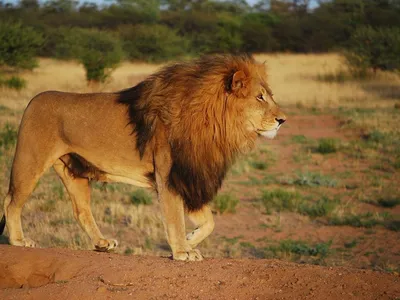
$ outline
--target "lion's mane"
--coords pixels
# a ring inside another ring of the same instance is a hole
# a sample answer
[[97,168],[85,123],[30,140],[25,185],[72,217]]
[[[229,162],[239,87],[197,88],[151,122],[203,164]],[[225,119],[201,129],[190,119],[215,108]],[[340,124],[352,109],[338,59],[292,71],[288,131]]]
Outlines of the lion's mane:
[[119,92],[119,102],[128,105],[130,123],[133,125],[137,140],[137,148],[142,158],[154,135],[157,135],[157,127],[162,124],[167,130],[167,136],[171,149],[172,165],[168,179],[168,186],[182,197],[188,210],[193,211],[197,210],[213,199],[221,185],[222,181],[237,155],[253,146],[257,134],[246,131],[244,109],[246,105],[246,99],[247,91],[251,90],[251,79],[245,82],[240,92],[232,91],[232,78],[236,71],[244,71],[247,79],[256,76],[261,65],[256,64],[251,56],[215,55],[203,57],[191,62],[178,63],[164,68],[160,71],[149,77],[132,88]]

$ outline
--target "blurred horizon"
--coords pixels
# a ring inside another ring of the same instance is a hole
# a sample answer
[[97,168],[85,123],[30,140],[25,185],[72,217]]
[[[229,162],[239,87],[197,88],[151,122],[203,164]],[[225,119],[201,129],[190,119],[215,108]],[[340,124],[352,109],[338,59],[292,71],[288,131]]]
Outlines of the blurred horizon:
[[[76,0],[79,4],[80,5],[84,5],[82,4],[89,3],[87,4],[93,3],[100,6],[107,5],[118,2],[117,0]],[[309,0],[308,5],[308,9],[313,9],[319,6],[318,0]],[[22,1],[20,0],[0,0],[0,3],[2,3],[5,5],[10,2],[13,6],[17,5]],[[269,2],[268,0],[264,1],[256,0],[242,0],[246,2],[251,6],[253,6],[258,3],[263,2]],[[46,0],[38,0],[39,3],[42,4],[46,2],[51,2],[51,0],[50,1]],[[225,2],[227,1],[221,0],[215,0],[218,2]]]

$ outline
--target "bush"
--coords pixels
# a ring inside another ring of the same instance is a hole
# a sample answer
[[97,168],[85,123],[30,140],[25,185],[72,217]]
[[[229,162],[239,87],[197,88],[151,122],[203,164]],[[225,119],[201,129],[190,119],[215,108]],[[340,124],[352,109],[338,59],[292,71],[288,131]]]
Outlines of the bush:
[[[223,13],[209,16],[211,19],[209,24],[204,29],[199,27],[199,32],[195,32],[191,33],[191,49],[194,54],[202,53],[225,52],[238,52],[242,47],[242,38],[240,30],[240,19],[234,17],[227,14]],[[207,19],[200,15],[199,19],[205,18],[201,21],[206,21]],[[209,33],[213,31],[213,35]]]
[[333,178],[329,176],[318,173],[311,172],[305,171],[307,172],[300,172],[296,174],[296,178],[287,182],[288,184],[292,184],[300,186],[306,186],[313,187],[320,186],[331,187],[335,187],[338,185],[338,181]]
[[151,196],[146,190],[142,189],[138,189],[130,194],[130,199],[131,203],[137,206],[141,204],[144,205],[151,205],[152,203],[152,198]]
[[168,27],[163,25],[139,25],[135,26],[130,25],[119,27],[118,31],[123,42],[123,48],[130,60],[142,60],[150,62],[158,62],[173,59],[185,54],[187,51],[187,41],[183,38],[177,35],[177,33]]
[[302,203],[299,207],[299,212],[304,215],[307,215],[313,218],[326,216],[330,214],[336,208],[339,203],[338,201],[332,200],[326,197],[323,197],[323,198],[310,205],[311,204]]
[[388,71],[400,70],[400,28],[380,28],[376,29],[369,27],[360,27],[351,36],[348,46],[348,50],[345,54],[345,58],[350,69],[354,73],[364,75],[370,68],[375,72],[378,70],[390,70]]
[[37,61],[35,57],[37,51],[43,42],[43,38],[41,34],[35,31],[33,28],[24,26],[20,23],[0,22],[0,66],[4,65],[22,69],[32,69],[37,66]]
[[3,128],[0,132],[0,146],[6,149],[8,149],[16,144],[17,140],[18,133],[15,127],[11,125],[8,123],[6,123]]
[[280,189],[276,189],[272,191],[264,191],[261,198],[261,201],[264,206],[268,215],[274,210],[279,212],[284,211],[295,211],[298,209],[299,205],[303,200],[300,194],[296,192],[297,193],[290,192]]
[[303,241],[297,240],[299,241],[288,239],[286,240],[282,240],[279,242],[279,246],[270,246],[268,250],[272,251],[276,255],[279,253],[284,253],[288,254],[290,253],[299,255],[312,256],[318,256],[325,257],[329,254],[330,248],[332,241],[324,243],[319,243],[312,246]]
[[253,161],[249,164],[255,169],[260,170],[266,170],[268,168],[268,164],[266,162],[260,161]]
[[1,79],[0,77],[0,86],[6,87],[11,89],[20,90],[26,87],[26,82],[24,79],[17,76],[12,76],[11,78],[7,79]]
[[242,49],[246,52],[267,52],[275,50],[279,47],[277,42],[272,34],[271,25],[277,21],[270,15],[265,13],[251,13],[253,14],[248,14],[243,17],[241,28],[241,37],[243,41]]
[[40,51],[40,54],[44,56],[50,56],[59,59],[67,60],[74,59],[78,59],[79,57],[83,41],[82,30],[77,28],[70,28],[63,27],[59,28],[46,28],[45,35],[45,41],[43,46]]
[[79,60],[83,65],[86,71],[86,77],[89,82],[93,81],[96,82],[104,82],[109,77],[111,72],[121,60],[123,55],[122,48],[119,40],[109,33],[103,31],[80,29],[80,35],[81,47],[75,52],[79,55]]
[[338,146],[337,147],[337,142],[335,139],[327,138],[320,138],[318,142],[318,146],[316,150],[318,153],[325,154],[333,153],[337,152]]
[[121,60],[123,56],[122,46],[118,38],[106,31],[100,31],[92,29],[72,28],[60,28],[56,30],[48,30],[46,40],[43,51],[49,53],[54,57],[60,59],[77,59],[84,66],[86,73],[86,77],[89,82],[103,82],[109,77],[111,72],[118,64]]
[[236,211],[236,207],[239,202],[239,201],[235,196],[228,194],[222,194],[216,196],[213,201],[215,209],[221,214],[225,212],[235,213]]

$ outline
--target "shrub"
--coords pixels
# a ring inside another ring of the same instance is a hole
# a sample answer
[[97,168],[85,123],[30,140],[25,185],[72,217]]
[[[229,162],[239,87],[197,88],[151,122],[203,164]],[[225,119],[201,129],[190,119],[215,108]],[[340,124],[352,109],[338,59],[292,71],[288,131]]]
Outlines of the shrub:
[[239,52],[242,46],[242,39],[240,29],[241,19],[225,12],[215,13],[217,12],[197,11],[189,11],[179,15],[178,25],[180,23],[180,33],[186,36],[190,39],[190,52],[194,54],[218,52]]
[[377,204],[378,204],[383,207],[392,208],[398,205],[400,205],[400,197],[398,196],[391,196],[393,197],[388,196],[390,197],[381,198],[377,200]]
[[35,56],[39,47],[43,44],[43,39],[42,35],[34,30],[33,28],[24,26],[20,23],[4,22],[0,22],[0,65],[4,65],[24,69],[32,69],[37,66],[37,62]]
[[138,189],[130,194],[130,199],[131,203],[137,206],[140,205],[151,205],[152,203],[152,198],[151,196],[146,190],[142,189]]
[[3,128],[0,132],[0,146],[6,149],[7,149],[15,145],[17,141],[18,132],[17,132],[16,128],[8,123],[6,123]]
[[387,139],[387,134],[384,133],[378,130],[373,130],[370,132],[365,134],[363,137],[367,142],[371,142],[373,143],[380,144],[384,143]]
[[331,200],[327,197],[323,197],[323,198],[310,205],[306,203],[302,203],[299,207],[298,211],[303,215],[307,215],[314,218],[317,217],[321,217],[329,215],[336,207],[337,206],[339,202],[334,200]]
[[82,30],[80,32],[80,40],[82,44],[80,50],[77,51],[79,58],[79,60],[83,65],[86,71],[86,77],[89,82],[93,81],[96,82],[104,82],[109,77],[111,72],[121,60],[123,55],[122,48],[118,39],[109,33],[102,31],[102,32],[95,30]]
[[305,144],[309,142],[309,139],[303,135],[294,135],[296,136],[292,136],[291,141],[295,143],[301,144]]
[[381,28],[375,29],[369,26],[358,28],[351,36],[348,46],[348,51],[344,53],[346,61],[352,73],[365,74],[369,68],[375,72],[378,70],[387,70],[391,71],[400,69],[400,28]]
[[330,225],[338,226],[342,226],[346,225],[356,227],[363,227],[370,228],[377,225],[385,224],[385,221],[391,219],[391,215],[386,212],[372,214],[371,212],[361,214],[346,214],[342,216],[332,216],[329,220]]
[[72,28],[61,28],[56,30],[48,30],[45,48],[55,57],[59,59],[77,59],[84,66],[86,73],[86,77],[89,82],[104,82],[110,76],[111,72],[121,60],[123,56],[122,46],[118,38],[106,31],[100,31],[92,29]]
[[11,89],[20,90],[26,87],[26,82],[24,79],[17,76],[12,76],[11,78],[7,79],[1,79],[0,77],[0,86],[3,86]]
[[284,211],[296,211],[302,201],[302,199],[299,193],[290,192],[280,189],[276,189],[272,191],[264,191],[261,198],[261,201],[265,208],[267,213],[270,214],[274,210],[279,211],[277,212]]
[[337,180],[334,179],[326,175],[320,174],[321,173],[308,172],[305,172],[301,173],[297,173],[297,177],[293,180],[290,180],[286,183],[301,186],[308,186],[312,187],[319,186],[332,187],[336,187],[338,183]]
[[253,168],[259,170],[266,170],[268,167],[268,163],[261,161],[253,161],[250,163]]
[[150,62],[158,62],[173,59],[183,55],[187,52],[187,41],[183,38],[177,35],[175,31],[164,25],[137,25],[135,26],[130,25],[119,27],[118,31],[123,42],[123,48],[130,60],[144,60]]
[[271,246],[267,249],[271,251],[276,255],[280,253],[288,254],[292,253],[293,254],[308,256],[317,256],[326,257],[329,253],[330,248],[332,241],[324,243],[319,243],[312,246],[303,241],[299,241],[289,239],[280,241],[278,246]]
[[337,142],[335,139],[327,138],[320,138],[318,142],[318,146],[316,149],[316,151],[322,154],[327,154],[337,152],[338,149]]
[[243,18],[241,26],[241,37],[243,41],[242,49],[246,52],[263,52],[276,50],[279,46],[276,40],[272,34],[271,25],[276,22],[272,16],[266,13],[252,13],[250,14],[246,14]]
[[335,209],[339,202],[335,200],[331,200],[327,197],[324,197],[315,202],[306,201],[306,198],[302,197],[299,193],[295,192],[290,192],[280,189],[276,189],[272,191],[264,191],[261,200],[268,214],[274,210],[280,212],[282,211],[297,212],[303,215],[307,215],[312,218],[325,216],[328,215]]
[[226,212],[235,213],[236,211],[236,207],[239,202],[239,200],[234,196],[230,194],[220,194],[215,197],[213,201],[214,207],[218,212],[222,214]]
[[40,55],[49,56],[59,59],[68,60],[73,59],[77,59],[80,57],[81,49],[83,42],[82,30],[77,28],[70,28],[63,27],[59,28],[46,28],[45,35],[45,41],[43,46],[40,51]]

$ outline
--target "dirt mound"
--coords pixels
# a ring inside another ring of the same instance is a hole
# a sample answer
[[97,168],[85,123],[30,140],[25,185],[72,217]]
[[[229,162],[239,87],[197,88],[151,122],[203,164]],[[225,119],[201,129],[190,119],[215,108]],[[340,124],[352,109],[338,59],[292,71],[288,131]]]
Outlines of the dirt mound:
[[274,260],[218,259],[207,259],[202,262],[190,263],[176,262],[164,257],[130,256],[84,251],[74,251],[62,249],[30,249],[0,245],[0,299],[123,299],[127,298],[144,299],[219,299],[223,298],[230,299],[394,299],[400,295],[400,280],[398,276],[371,271],[345,268],[327,268],[319,266],[302,265]]

